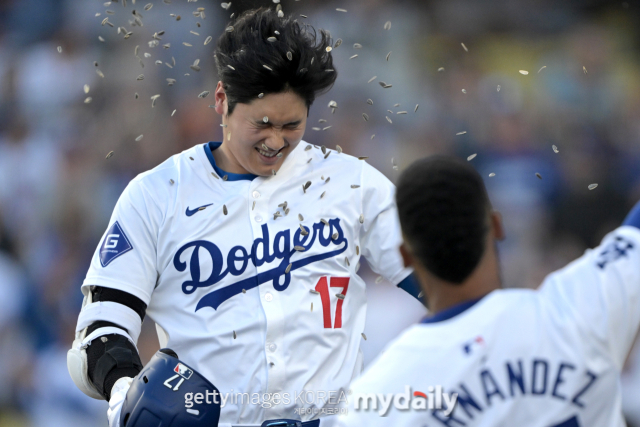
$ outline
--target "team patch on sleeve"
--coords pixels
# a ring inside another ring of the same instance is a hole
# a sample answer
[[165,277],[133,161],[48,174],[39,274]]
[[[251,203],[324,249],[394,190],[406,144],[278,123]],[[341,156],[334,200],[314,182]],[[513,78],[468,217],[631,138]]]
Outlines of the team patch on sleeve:
[[133,247],[117,221],[109,228],[109,229],[99,251],[101,264],[104,268],[116,258],[125,253],[133,249]]

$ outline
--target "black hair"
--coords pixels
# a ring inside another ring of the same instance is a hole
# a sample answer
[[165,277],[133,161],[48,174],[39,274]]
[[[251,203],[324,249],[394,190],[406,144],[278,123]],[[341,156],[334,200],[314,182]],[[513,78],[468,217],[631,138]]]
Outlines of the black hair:
[[396,198],[400,222],[404,237],[414,255],[425,268],[438,278],[454,284],[460,284],[473,272],[483,255],[489,227],[489,214],[491,206],[482,178],[470,164],[455,158],[446,156],[432,156],[415,162],[402,173],[397,187]]
[[265,95],[290,90],[302,97],[308,109],[317,95],[330,89],[337,77],[330,51],[332,42],[329,33],[319,29],[320,36],[318,40],[316,29],[309,25],[302,24],[290,17],[278,17],[277,11],[261,8],[244,12],[233,22],[229,24],[218,40],[215,54],[218,73],[228,100],[228,114],[232,113],[236,103],[251,103],[261,92]]

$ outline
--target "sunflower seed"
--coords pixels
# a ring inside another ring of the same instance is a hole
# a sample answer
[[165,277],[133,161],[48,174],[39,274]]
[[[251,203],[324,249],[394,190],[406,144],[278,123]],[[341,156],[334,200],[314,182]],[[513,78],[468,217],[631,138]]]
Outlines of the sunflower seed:
[[322,199],[326,193],[326,191],[325,191],[321,194],[320,199]]
[[309,160],[308,158],[307,164],[311,162],[312,160],[312,158],[310,158]]
[[357,158],[359,159],[357,160],[363,160],[368,159],[368,156],[362,156]]
[[114,154],[114,151],[111,151],[107,154],[106,159],[107,159],[111,158]]
[[276,176],[276,171],[272,169],[272,175],[275,176]]
[[274,30],[274,34],[279,35],[280,35],[280,32],[276,30]]
[[555,154],[556,152],[556,155],[559,151],[557,147],[558,146],[552,145],[552,148]]
[[361,333],[362,336],[365,341],[367,340],[367,338],[365,334],[363,333],[365,332]]
[[372,105],[373,105],[373,101],[371,99],[367,99],[367,104]]
[[312,127],[312,130],[315,131],[321,131],[321,128],[317,127]]
[[587,71],[585,66],[583,66],[584,75],[585,74],[587,74]]
[[467,157],[467,161],[471,161],[473,159],[477,156],[477,153],[475,153]]
[[151,3],[147,3],[149,4],[145,5],[144,10],[146,11],[150,10],[153,6],[153,4]]
[[545,66],[543,66],[539,69],[538,73],[541,71],[545,68],[546,68],[546,64]]
[[494,177],[496,174],[492,172],[492,173],[489,174],[489,177]]
[[233,338],[236,339],[237,337],[236,333],[237,332],[233,331]]
[[155,63],[157,65],[161,65],[162,63],[162,61],[160,60],[156,60]]
[[591,190],[595,189],[598,185],[597,183],[592,183],[594,184],[590,184],[588,187],[589,190]]
[[311,183],[311,181],[307,181],[303,186],[303,188],[306,192],[306,188],[307,189],[310,187]]
[[292,266],[291,262],[287,267],[285,271],[285,274],[288,274],[290,271]]
[[385,117],[390,124],[392,124],[392,120],[387,116],[385,116]]
[[360,188],[360,185],[351,185],[351,188],[354,189]]
[[380,283],[383,279],[383,277],[382,276],[378,276],[375,280],[375,283]]
[[468,49],[464,43],[461,43],[461,45],[466,52],[468,52]]
[[62,53],[62,46],[58,46],[57,49],[58,53]]
[[331,151],[330,151],[325,154],[324,159],[326,159],[331,153]]
[[223,214],[226,215],[228,214],[228,211],[226,205],[223,205]]
[[445,68],[443,67],[439,67],[437,71],[440,72],[444,72],[445,70]]
[[190,158],[189,156],[190,160],[194,161],[194,158],[190,156]]
[[336,297],[341,300],[344,300],[345,296],[345,295],[341,293],[337,293],[339,294],[336,294]]
[[102,78],[104,78],[104,74],[100,71],[102,70],[96,69],[96,71],[97,75],[101,77]]
[[359,218],[359,221],[362,225],[364,222],[364,216],[362,213]]
[[273,71],[272,68],[271,68],[268,66],[263,64],[263,67],[271,71]]
[[201,35],[200,34],[196,32],[192,31],[189,32],[197,36]]
[[174,183],[175,183],[173,179],[170,179],[169,181],[172,186]]
[[[327,46],[325,49],[325,50],[327,53],[331,52],[333,48],[331,46]],[[312,57],[311,64],[313,64],[314,57],[313,59]]]
[[345,9],[340,8],[336,8],[336,11],[341,12],[347,12],[347,10]]
[[136,91],[135,95],[135,99],[138,99],[139,97],[138,93]]
[[289,50],[286,54],[287,59],[291,61],[293,58],[293,56],[291,52]]
[[228,174],[227,176],[226,174],[222,177],[223,181],[227,181],[228,179]]
[[386,61],[389,61],[389,58],[391,54],[391,50],[386,56]]
[[324,127],[323,126],[322,131],[325,131],[331,128],[333,126],[326,126],[328,127]]
[[150,98],[152,101],[152,109],[155,105],[156,100],[161,96],[158,94],[155,95]]
[[269,37],[268,36],[267,41],[272,42],[273,42],[277,41],[276,37]]
[[190,65],[190,68],[195,71],[198,72],[202,69],[199,66],[195,65]]
[[384,25],[384,30],[389,30],[391,27],[391,21],[387,21]]
[[369,116],[365,113],[362,114],[364,120],[367,121],[369,120]]
[[268,123],[269,119],[268,120],[268,116],[264,116],[262,120],[263,120],[264,123]]
[[193,46],[189,43],[185,42],[183,42],[183,46],[184,45],[188,47],[192,47]]
[[407,114],[407,111],[400,111],[396,113],[397,115],[406,114]]
[[229,65],[227,65],[228,69],[229,67],[230,69],[235,71],[235,68],[233,66]]
[[144,74],[139,74],[141,75],[137,76],[136,80],[140,81],[144,79]]
[[542,176],[538,173],[535,174],[536,176],[537,177],[540,179],[542,179]]
[[90,86],[87,84],[85,84],[83,88],[85,94],[89,93],[90,89]]
[[332,240],[337,240],[339,236],[339,235],[337,232],[335,233],[331,236]]
[[356,255],[359,255],[359,247],[357,244],[356,249]]
[[229,3],[223,2],[222,4],[221,2],[221,7],[226,10],[230,7],[232,3],[230,1]]
[[205,39],[204,44],[205,45],[209,44],[212,40],[212,36],[209,36]]
[[105,39],[100,36],[98,37],[99,41],[104,43],[105,41]]
[[342,43],[342,39],[338,38],[340,39],[337,39],[334,45],[334,49],[335,48],[339,47]]
[[233,26],[228,26],[225,30],[225,31],[230,32],[231,32],[235,29],[234,28]]
[[524,70],[519,70],[519,73],[523,75],[528,75],[529,73],[528,71]]
[[246,289],[242,289],[242,293],[245,294],[246,294]]
[[381,81],[381,82],[378,83],[384,88],[391,88],[392,86],[391,84],[387,84],[387,83]]
[[300,221],[304,221],[304,217],[300,214],[298,214],[298,218]]
[[359,56],[357,55],[359,54],[354,54],[356,55],[352,55],[349,59],[353,59]]
[[[309,234],[309,232],[304,228],[302,224],[299,224],[300,230],[300,234],[304,236]],[[299,216],[300,218],[300,215]]]
[[336,149],[339,154],[343,152],[342,147],[338,145],[336,145]]
[[467,131],[463,131],[456,133],[456,136],[463,135],[467,133]]
[[422,291],[418,294],[418,298],[422,298],[424,295],[424,291]]
[[231,138],[231,134],[229,131],[227,135],[227,139],[229,142]]
[[138,137],[136,137],[135,141],[137,142],[143,139],[143,134],[139,135]]
[[214,178],[219,179],[219,177],[213,172],[211,172],[211,174]]
[[356,49],[361,49],[362,47],[363,46],[359,43],[354,43],[353,48]]
[[306,18],[307,18],[307,15],[301,14],[300,15],[301,17]]
[[371,83],[373,81],[377,78],[377,76],[373,76],[371,79],[369,79],[367,83]]
[[501,88],[501,86],[499,85],[497,85],[497,92],[499,92]]
[[310,289],[310,293],[318,295],[316,294],[319,294],[319,292],[313,289]]
[[391,114],[393,114],[393,111],[389,110],[386,111],[389,112]]
[[85,97],[84,103],[87,104],[91,102],[92,101],[92,97],[87,97],[86,99]]
[[294,249],[297,251],[305,251],[306,249],[302,246],[294,246]]
[[210,91],[204,91],[198,95],[198,98],[203,98],[207,97],[210,93]]

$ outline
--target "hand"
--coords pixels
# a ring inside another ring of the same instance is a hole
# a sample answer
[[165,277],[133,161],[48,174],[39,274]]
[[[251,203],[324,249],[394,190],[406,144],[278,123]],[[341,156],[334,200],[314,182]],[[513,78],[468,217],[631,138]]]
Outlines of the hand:
[[116,381],[112,389],[109,404],[109,408],[107,414],[109,423],[109,427],[120,427],[120,416],[126,395],[134,379],[130,377],[122,377]]

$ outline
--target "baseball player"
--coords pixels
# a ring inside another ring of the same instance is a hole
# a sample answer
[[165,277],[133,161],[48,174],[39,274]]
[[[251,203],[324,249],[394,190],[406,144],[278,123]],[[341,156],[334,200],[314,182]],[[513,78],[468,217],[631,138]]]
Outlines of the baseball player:
[[[356,274],[363,255],[373,270],[418,298],[418,289],[398,250],[401,240],[392,183],[362,159],[302,141],[310,106],[318,93],[328,90],[336,79],[329,36],[269,10],[253,10],[240,15],[219,38],[215,54],[220,81],[215,90],[215,111],[222,116],[223,141],[196,145],[132,180],[119,199],[105,233],[95,253],[81,291],[86,296],[78,320],[76,338],[68,357],[68,368],[75,383],[89,396],[110,400],[109,425],[118,426],[121,408],[132,380],[143,368],[135,346],[145,314],[155,322],[161,347],[169,347],[180,355],[179,359],[229,397],[221,406],[220,426],[260,425],[276,418],[303,421],[302,426],[319,426],[319,418],[332,413],[353,378],[362,371],[361,337],[366,320],[365,282]],[[252,400],[259,393],[261,402]]]
[[608,234],[599,246],[562,269],[549,275],[539,289],[501,289],[496,241],[504,236],[500,216],[493,212],[481,177],[468,163],[445,157],[433,157],[416,162],[404,172],[399,182],[396,198],[404,241],[401,251],[406,265],[412,265],[425,293],[430,314],[423,322],[408,329],[382,353],[353,385],[348,414],[340,421],[339,426],[430,426],[538,426],[542,427],[625,426],[621,409],[619,374],[637,331],[640,318],[640,202],[620,227]]

